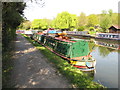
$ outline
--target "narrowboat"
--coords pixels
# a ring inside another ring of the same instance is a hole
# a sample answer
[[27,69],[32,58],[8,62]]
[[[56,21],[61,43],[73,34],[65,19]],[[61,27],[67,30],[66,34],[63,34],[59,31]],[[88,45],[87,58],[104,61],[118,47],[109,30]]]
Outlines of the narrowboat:
[[97,33],[95,38],[98,39],[102,39],[115,40],[120,40],[120,33]]
[[[39,43],[43,45],[51,51],[61,57],[65,59],[73,66],[83,71],[91,71],[95,70],[95,67],[96,61],[90,54],[89,45],[88,47],[88,42],[84,40],[80,39],[79,39],[68,37],[66,33],[56,33],[54,30],[54,34],[49,33],[45,34],[41,33],[37,33],[33,34],[32,39],[33,39]],[[53,33],[52,30],[51,32]]]

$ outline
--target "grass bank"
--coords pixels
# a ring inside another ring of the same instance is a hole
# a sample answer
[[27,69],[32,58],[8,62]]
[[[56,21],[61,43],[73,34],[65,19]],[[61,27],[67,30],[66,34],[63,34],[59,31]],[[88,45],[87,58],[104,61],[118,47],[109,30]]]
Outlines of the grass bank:
[[92,78],[85,73],[84,73],[76,68],[72,66],[65,60],[53,53],[43,46],[33,40],[32,40],[28,37],[25,35],[23,35],[27,40],[33,44],[36,48],[40,50],[40,51],[44,56],[48,58],[49,62],[52,62],[60,73],[64,75],[72,84],[74,87],[81,88],[105,88],[104,86],[92,81],[94,79]]

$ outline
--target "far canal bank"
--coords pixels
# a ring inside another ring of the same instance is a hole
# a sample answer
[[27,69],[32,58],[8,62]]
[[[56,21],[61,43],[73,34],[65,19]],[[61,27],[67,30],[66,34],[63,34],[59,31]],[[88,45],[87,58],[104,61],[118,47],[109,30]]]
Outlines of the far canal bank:
[[113,40],[97,39],[88,37],[78,36],[80,37],[76,36],[72,36],[75,38],[83,39],[88,41],[89,43],[89,49],[91,50],[91,54],[96,60],[96,70],[94,74],[93,75],[94,80],[92,80],[100,83],[105,86],[109,88],[118,88],[118,65],[119,61],[118,63],[119,58],[118,58],[120,55],[120,41],[114,40]]
[[120,40],[120,34],[118,33],[96,33],[95,35],[85,34],[82,35],[78,34],[68,34],[68,35],[76,37],[76,36],[79,37],[93,38],[98,39],[111,40],[117,40],[115,41]]

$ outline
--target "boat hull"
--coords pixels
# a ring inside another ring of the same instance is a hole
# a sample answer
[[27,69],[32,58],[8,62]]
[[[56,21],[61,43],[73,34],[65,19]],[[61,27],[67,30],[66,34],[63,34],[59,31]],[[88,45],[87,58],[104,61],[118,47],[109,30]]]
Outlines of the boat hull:
[[[74,65],[79,66],[79,67],[80,68],[76,67],[81,70],[82,68],[83,70],[81,71],[91,71],[95,69],[93,69],[95,66],[96,60],[92,59],[92,57],[88,57],[89,51],[89,49],[88,42],[80,39],[63,40],[62,40],[59,38],[57,38],[45,35],[41,35],[35,34],[32,38],[38,42],[43,45],[51,51],[57,55],[67,60],[68,60],[69,63],[75,67],[76,66]],[[79,60],[73,60],[77,57],[82,57],[82,59],[79,58]],[[84,56],[84,60],[83,58]]]

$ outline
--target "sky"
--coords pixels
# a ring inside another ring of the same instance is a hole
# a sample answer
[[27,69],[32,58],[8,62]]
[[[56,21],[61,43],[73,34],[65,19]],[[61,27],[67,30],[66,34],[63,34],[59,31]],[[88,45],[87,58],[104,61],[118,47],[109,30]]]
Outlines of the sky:
[[[76,14],[78,17],[82,11],[83,12],[87,15],[94,14],[100,14],[102,11],[103,10],[109,11],[107,10],[111,9],[114,11],[112,12],[118,13],[118,4],[119,0],[44,0],[39,3],[40,0],[37,0],[37,1],[39,4],[37,4],[33,2],[32,3],[28,1],[27,2],[27,6],[24,11],[24,14],[25,16],[28,20],[33,21],[35,19],[41,19],[45,18],[49,19],[53,19],[58,15],[56,14],[60,13],[64,11],[67,11],[72,14]],[[40,5],[43,3],[44,3],[44,5]]]

